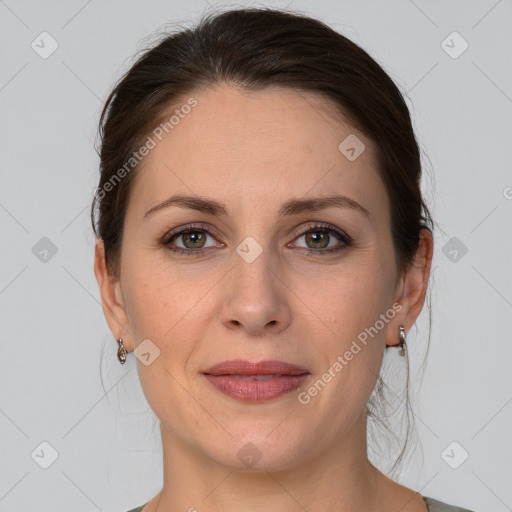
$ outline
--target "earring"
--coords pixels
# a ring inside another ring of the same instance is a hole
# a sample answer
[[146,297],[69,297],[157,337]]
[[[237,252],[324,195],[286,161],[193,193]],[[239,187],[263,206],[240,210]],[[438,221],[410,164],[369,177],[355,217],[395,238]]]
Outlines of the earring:
[[399,354],[401,356],[405,356],[406,350],[407,349],[406,342],[406,337],[405,330],[403,326],[399,326],[399,349],[400,347]]
[[127,352],[125,346],[124,348],[122,337],[117,340],[119,346],[117,354],[118,359],[122,365],[126,362],[126,356]]

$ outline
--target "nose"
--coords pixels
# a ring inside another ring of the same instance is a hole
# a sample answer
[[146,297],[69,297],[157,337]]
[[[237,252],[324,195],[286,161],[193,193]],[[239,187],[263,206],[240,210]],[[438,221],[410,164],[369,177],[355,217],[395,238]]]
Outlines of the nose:
[[268,252],[264,250],[254,261],[250,262],[237,254],[234,258],[234,267],[228,276],[229,284],[225,289],[226,290],[221,313],[222,322],[229,329],[242,331],[251,336],[265,335],[270,333],[277,334],[289,326],[291,318],[289,299],[291,291],[286,284],[286,278],[278,260]]

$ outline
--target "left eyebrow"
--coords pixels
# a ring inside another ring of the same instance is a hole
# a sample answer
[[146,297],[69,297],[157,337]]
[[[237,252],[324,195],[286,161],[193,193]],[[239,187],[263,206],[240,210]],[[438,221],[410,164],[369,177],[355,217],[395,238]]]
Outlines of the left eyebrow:
[[356,201],[344,195],[333,195],[335,196],[301,199],[292,199],[284,204],[279,211],[279,217],[294,215],[306,211],[316,211],[329,208],[348,208],[358,211],[367,217],[371,217],[369,210]]
[[[340,195],[333,196],[302,199],[292,199],[283,204],[279,210],[278,214],[279,218],[298,214],[307,211],[317,211],[329,208],[348,208],[358,211],[367,217],[371,217],[370,211],[356,201],[346,196]],[[145,219],[152,214],[164,208],[175,206],[182,208],[195,210],[217,216],[228,216],[228,211],[225,205],[215,200],[208,198],[196,196],[183,195],[175,195],[149,209],[144,215]]]

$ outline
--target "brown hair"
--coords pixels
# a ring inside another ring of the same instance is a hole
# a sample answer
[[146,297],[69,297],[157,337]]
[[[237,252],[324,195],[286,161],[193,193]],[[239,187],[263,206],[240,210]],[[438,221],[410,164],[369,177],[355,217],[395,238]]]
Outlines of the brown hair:
[[[91,217],[94,233],[104,241],[106,261],[113,275],[120,274],[120,255],[126,207],[137,165],[113,186],[108,186],[152,131],[181,99],[194,92],[216,84],[225,83],[248,90],[261,90],[272,86],[319,93],[329,99],[344,119],[375,143],[378,170],[385,184],[391,207],[391,229],[398,271],[401,275],[412,262],[418,246],[421,228],[433,230],[433,221],[421,193],[421,172],[420,153],[407,107],[401,92],[379,64],[357,45],[322,22],[300,13],[266,8],[244,8],[205,15],[196,27],[165,35],[161,41],[145,51],[112,90],[102,111],[99,128],[101,138],[100,159],[100,180],[91,208]],[[382,396],[383,382],[379,376],[376,392]],[[376,415],[370,402],[367,415]],[[98,223],[94,212],[98,207]]]

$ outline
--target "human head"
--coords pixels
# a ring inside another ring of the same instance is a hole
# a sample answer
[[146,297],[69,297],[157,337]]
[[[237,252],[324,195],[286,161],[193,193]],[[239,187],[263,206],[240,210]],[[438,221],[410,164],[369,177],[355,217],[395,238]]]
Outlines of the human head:
[[[105,261],[110,275],[121,284],[123,277],[123,261],[135,261],[122,257],[126,239],[125,225],[129,204],[135,204],[145,174],[156,167],[156,156],[168,157],[174,142],[190,128],[202,111],[211,122],[215,102],[222,101],[227,106],[236,97],[242,110],[246,105],[244,99],[254,98],[266,113],[271,103],[288,105],[291,112],[298,107],[297,101],[302,101],[305,110],[313,111],[331,131],[344,126],[345,135],[358,133],[358,141],[364,140],[366,149],[351,165],[353,169],[364,162],[368,167],[359,169],[369,179],[374,172],[373,190],[382,190],[381,198],[389,216],[389,238],[393,265],[386,267],[393,277],[393,289],[388,279],[386,286],[393,292],[414,263],[422,234],[431,229],[431,218],[420,191],[421,169],[419,149],[413,132],[408,109],[400,92],[385,72],[364,50],[319,21],[299,15],[265,9],[244,9],[206,17],[197,28],[166,37],[155,47],[144,54],[116,86],[108,98],[100,120],[102,141],[100,153],[101,173],[97,199],[93,202],[91,214],[96,235],[102,240]],[[110,328],[124,338],[131,350],[146,337],[130,341],[130,323],[127,303],[131,301],[132,311],[138,309],[134,294],[130,300],[129,280],[133,275],[129,265],[124,272],[127,284],[119,295],[112,294],[127,310],[124,319],[120,309],[106,307]],[[144,159],[127,169],[126,165],[162,124],[168,122],[173,112],[180,118],[175,128],[168,130]],[[420,293],[410,318],[418,316],[423,301]],[[233,176],[233,182],[224,188],[233,190],[239,176]],[[340,161],[347,167],[345,157],[338,151]],[[186,114],[183,105],[190,105],[191,115]],[[388,338],[398,340],[396,329]],[[374,363],[379,367],[380,359],[376,352]],[[99,208],[97,224],[95,217],[95,206]],[[385,302],[372,305],[380,310]],[[171,196],[174,190],[167,190],[165,196]],[[300,189],[306,194],[309,189],[304,186]]]

